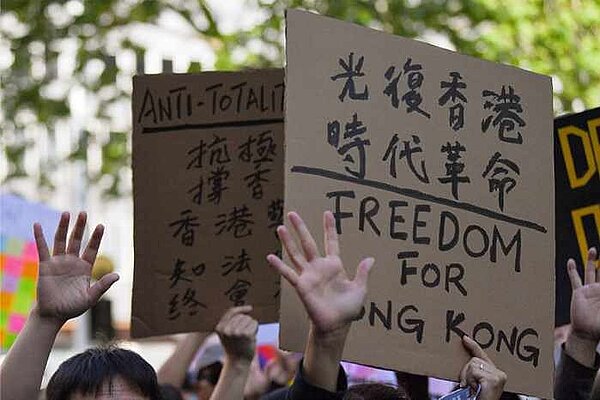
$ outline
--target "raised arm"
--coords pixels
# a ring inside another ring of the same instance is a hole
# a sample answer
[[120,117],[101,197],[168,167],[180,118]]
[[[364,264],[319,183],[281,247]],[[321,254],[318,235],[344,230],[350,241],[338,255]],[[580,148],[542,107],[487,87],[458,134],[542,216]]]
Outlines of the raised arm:
[[349,279],[342,262],[334,218],[331,212],[326,211],[323,218],[325,256],[321,256],[315,241],[305,224],[297,213],[289,212],[288,218],[300,241],[300,248],[296,245],[292,236],[285,226],[281,226],[276,230],[293,265],[289,266],[273,253],[266,258],[269,262],[295,289],[307,312],[311,322],[302,368],[305,380],[312,385],[330,392],[336,392],[341,359],[347,335],[352,322],[359,314],[366,297],[368,274],[374,263],[374,258],[363,259],[358,265],[354,279]]
[[34,224],[34,232],[39,258],[39,273],[37,291],[37,300],[22,331],[8,353],[0,369],[1,393],[0,399],[9,400],[34,399],[38,397],[38,393],[48,358],[56,336],[62,326],[67,320],[78,316],[94,305],[118,278],[117,273],[106,274],[102,279],[90,286],[91,269],[97,254],[104,230],[102,225],[97,226],[86,248],[80,257],[80,249],[87,218],[85,213],[80,213],[67,245],[67,234],[70,215],[65,212],[61,217],[55,236],[52,257],[49,251],[40,224]]
[[185,335],[183,339],[179,341],[174,351],[162,365],[157,372],[158,383],[162,385],[168,384],[178,388],[182,387],[189,367],[198,349],[209,334],[209,333],[194,332]]
[[587,399],[589,395],[598,366],[596,348],[600,340],[600,271],[597,267],[597,250],[592,248],[588,253],[587,265],[583,284],[577,270],[574,259],[569,259],[567,263],[568,273],[572,287],[571,310],[571,326],[556,373],[555,384],[555,396],[556,400],[569,399]]
[[222,343],[225,353],[225,358],[223,368],[216,386],[210,398],[212,400],[243,400],[244,396],[244,390],[254,355],[256,346],[256,335],[258,328],[258,322],[247,314],[253,309],[250,305],[230,308],[223,316],[215,329]]

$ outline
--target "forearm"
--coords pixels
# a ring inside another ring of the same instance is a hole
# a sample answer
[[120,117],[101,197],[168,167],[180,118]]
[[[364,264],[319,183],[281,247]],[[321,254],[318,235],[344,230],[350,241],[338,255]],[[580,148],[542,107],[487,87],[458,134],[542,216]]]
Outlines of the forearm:
[[37,398],[47,361],[55,339],[63,323],[56,320],[40,317],[34,309],[30,314],[23,329],[10,349],[0,369],[1,395],[2,400],[21,399],[32,399]]
[[208,334],[204,333],[190,333],[182,340],[178,344],[174,351],[157,372],[157,376],[159,384],[169,384],[179,388],[183,385],[187,371],[195,355],[197,350]]
[[334,393],[337,389],[338,375],[342,356],[349,327],[343,328],[331,333],[324,334],[317,332],[311,325],[303,362],[303,367],[306,381],[312,385]]
[[223,367],[216,386],[209,400],[242,400],[244,397],[244,390],[249,373],[251,361],[247,360],[233,360],[227,357],[226,356]]

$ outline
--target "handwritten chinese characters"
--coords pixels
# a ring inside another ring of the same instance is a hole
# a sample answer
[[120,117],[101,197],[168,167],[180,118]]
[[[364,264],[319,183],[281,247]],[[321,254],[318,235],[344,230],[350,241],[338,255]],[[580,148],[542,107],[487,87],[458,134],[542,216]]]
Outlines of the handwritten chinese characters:
[[[323,209],[333,211],[346,266],[351,270],[363,257],[374,256],[377,261],[371,275],[368,296],[361,316],[353,325],[343,358],[351,361],[417,373],[453,378],[467,359],[459,339],[464,333],[472,336],[511,377],[509,390],[546,397],[551,396],[553,304],[552,268],[553,258],[553,195],[551,129],[551,89],[549,79],[510,67],[488,63],[417,42],[299,11],[287,11],[286,125],[287,145],[285,208],[299,212],[314,233],[318,233]],[[294,292],[282,285],[281,342],[287,350],[302,351],[304,341],[298,321],[304,321],[302,307],[294,301]]]
[[260,322],[271,322],[277,319],[279,280],[264,261],[267,253],[280,251],[275,231],[283,216],[283,73],[279,69],[238,73],[212,73],[193,75],[141,76],[134,79],[134,141],[135,267],[132,327],[135,337],[186,331],[211,330],[226,309],[232,305],[253,304]]

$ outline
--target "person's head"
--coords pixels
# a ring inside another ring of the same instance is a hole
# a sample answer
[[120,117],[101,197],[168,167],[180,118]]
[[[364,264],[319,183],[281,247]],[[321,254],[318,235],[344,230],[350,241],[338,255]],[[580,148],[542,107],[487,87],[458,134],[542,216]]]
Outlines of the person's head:
[[346,400],[410,400],[410,398],[402,387],[395,387],[378,383],[365,383],[365,384],[352,385],[344,395],[343,399]]
[[46,390],[47,400],[72,400],[124,398],[139,400],[160,400],[160,394],[155,371],[144,359],[135,352],[114,346],[89,349],[82,353],[76,355],[63,362],[50,380]]
[[208,400],[210,397],[218,381],[222,368],[223,364],[218,361],[208,365],[200,368],[197,377],[197,395],[199,400]]
[[161,384],[160,387],[161,400],[183,400],[183,397],[182,393],[179,389],[172,385],[168,384]]

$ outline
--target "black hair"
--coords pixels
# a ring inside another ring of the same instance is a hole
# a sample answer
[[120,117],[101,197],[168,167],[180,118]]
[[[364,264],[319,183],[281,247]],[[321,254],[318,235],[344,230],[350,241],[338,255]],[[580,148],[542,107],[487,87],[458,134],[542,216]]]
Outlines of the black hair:
[[162,384],[161,386],[160,384],[160,389],[161,399],[164,400],[183,400],[183,397],[180,390],[174,386],[170,384]]
[[350,387],[344,395],[343,399],[346,400],[409,400],[411,399],[402,387],[396,387],[378,383],[366,383],[355,385]]
[[217,384],[220,375],[222,370],[223,364],[218,361],[202,368],[198,372],[197,379],[198,381],[205,380],[214,386]]
[[73,394],[96,395],[101,389],[107,383],[111,392],[113,379],[118,377],[134,388],[138,389],[141,394],[152,400],[160,400],[160,394],[155,371],[141,356],[132,351],[112,346],[89,349],[68,359],[62,363],[50,380],[46,390],[47,400],[62,400],[67,399]]

